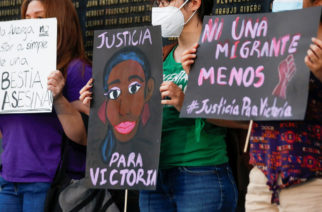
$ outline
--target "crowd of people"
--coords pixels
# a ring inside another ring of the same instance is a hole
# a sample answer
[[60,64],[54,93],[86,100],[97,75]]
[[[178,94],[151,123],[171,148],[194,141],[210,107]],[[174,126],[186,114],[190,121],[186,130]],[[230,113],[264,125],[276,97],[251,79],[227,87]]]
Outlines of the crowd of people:
[[[159,88],[162,98],[160,104],[164,105],[159,170],[156,191],[140,191],[139,204],[141,211],[236,211],[238,199],[238,191],[228,160],[226,144],[227,128],[248,129],[250,123],[215,119],[183,119],[178,117],[182,106],[191,65],[197,60],[198,42],[202,29],[202,22],[205,15],[211,15],[214,0],[156,0],[151,14],[156,18],[152,25],[161,25],[162,37],[178,37],[176,42],[163,48],[163,82]],[[91,63],[85,54],[80,26],[77,14],[71,0],[24,0],[21,9],[22,19],[57,17],[58,22],[57,67],[48,77],[48,89],[53,93],[53,112],[44,114],[16,114],[0,115],[0,130],[2,138],[2,146],[0,178],[0,211],[43,211],[47,193],[60,162],[62,139],[65,134],[70,144],[68,155],[68,172],[71,178],[79,179],[84,176],[85,164],[86,126],[81,116],[89,114],[93,83]],[[253,122],[250,140],[250,164],[254,166],[249,175],[250,180],[247,192],[245,206],[246,211],[322,211],[322,134],[322,21],[321,19],[317,37],[313,38],[304,60],[310,72],[309,97],[305,121],[285,121]],[[303,8],[322,5],[322,0],[303,0]],[[278,151],[279,147],[287,144],[293,146],[286,151]],[[270,148],[261,148],[264,143]],[[171,20],[163,18],[171,15]]]

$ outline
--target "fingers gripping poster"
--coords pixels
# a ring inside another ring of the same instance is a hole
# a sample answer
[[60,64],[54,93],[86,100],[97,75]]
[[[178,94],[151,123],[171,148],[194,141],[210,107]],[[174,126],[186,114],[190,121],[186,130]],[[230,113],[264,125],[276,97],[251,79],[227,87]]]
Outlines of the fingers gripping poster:
[[190,72],[188,85],[181,114],[182,117],[194,117],[215,118],[233,120],[300,120],[304,118],[308,95],[309,69],[305,64],[304,59],[312,42],[311,38],[316,36],[322,8],[315,7],[301,10],[277,13],[270,13],[224,16],[213,16],[205,18],[197,52],[197,58]]
[[133,189],[144,189],[149,190],[154,189],[156,185],[160,146],[162,113],[161,100],[159,89],[162,78],[162,48],[160,27],[141,27],[124,29],[95,31],[94,36],[93,67],[94,82],[89,125],[87,155],[86,174],[90,186],[96,188]]
[[51,93],[47,88],[47,78],[52,71],[56,70],[57,27],[57,20],[52,18],[50,19],[40,19],[0,22],[0,113],[28,113],[51,112],[52,108],[52,97]]

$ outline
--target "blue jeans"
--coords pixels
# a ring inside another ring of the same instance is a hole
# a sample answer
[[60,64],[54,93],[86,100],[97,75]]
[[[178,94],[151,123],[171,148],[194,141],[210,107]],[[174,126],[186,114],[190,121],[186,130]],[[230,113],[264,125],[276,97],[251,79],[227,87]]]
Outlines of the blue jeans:
[[211,212],[216,212],[235,211],[237,203],[238,193],[232,174],[230,167],[226,164],[223,165],[198,167],[179,167],[163,170],[159,170],[158,177],[157,186],[155,191],[140,191],[140,206],[141,212]]
[[50,183],[17,183],[9,182],[4,179],[0,176],[0,211],[3,212],[44,212],[44,204],[47,192],[50,187]]

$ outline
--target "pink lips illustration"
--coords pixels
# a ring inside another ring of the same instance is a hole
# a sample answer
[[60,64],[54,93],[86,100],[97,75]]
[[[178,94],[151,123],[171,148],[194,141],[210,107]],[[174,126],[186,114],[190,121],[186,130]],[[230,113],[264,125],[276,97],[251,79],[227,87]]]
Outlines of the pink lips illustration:
[[116,131],[122,134],[129,134],[134,128],[136,124],[136,122],[126,121],[127,122],[122,122],[119,124],[113,127],[117,130]]

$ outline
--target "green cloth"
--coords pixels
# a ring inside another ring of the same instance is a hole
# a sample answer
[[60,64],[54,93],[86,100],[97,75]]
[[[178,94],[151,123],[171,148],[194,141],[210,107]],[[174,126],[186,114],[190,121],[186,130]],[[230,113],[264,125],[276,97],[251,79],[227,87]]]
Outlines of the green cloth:
[[[228,162],[225,140],[226,128],[222,128],[208,123],[202,119],[195,119],[179,118],[179,112],[174,107],[166,105],[163,110],[163,116],[162,137],[160,157],[160,168],[163,169],[178,166],[199,166],[220,165]],[[188,77],[182,67],[181,63],[177,63],[173,56],[174,48],[163,63],[163,67],[164,71],[163,76],[163,81],[171,81],[178,85],[184,92],[187,84]]]

